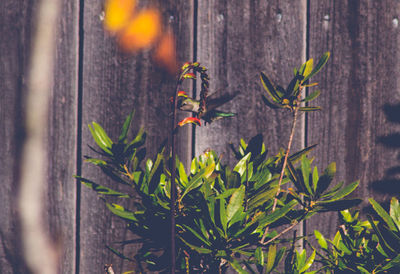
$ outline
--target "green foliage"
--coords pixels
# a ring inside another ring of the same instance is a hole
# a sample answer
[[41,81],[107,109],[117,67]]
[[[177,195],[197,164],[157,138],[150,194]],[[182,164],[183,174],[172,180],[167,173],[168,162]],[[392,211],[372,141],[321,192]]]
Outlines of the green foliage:
[[[280,151],[277,155],[268,157],[261,135],[257,135],[247,143],[243,139],[236,154],[238,161],[233,168],[223,164],[214,151],[209,151],[192,160],[189,173],[180,161],[176,159],[177,176],[176,181],[178,189],[176,225],[177,233],[177,265],[181,267],[181,271],[187,271],[186,261],[189,261],[189,272],[223,273],[229,266],[241,273],[272,273],[288,252],[285,247],[280,247],[276,244],[288,241],[282,232],[283,226],[300,222],[319,212],[343,209],[353,204],[340,202],[353,191],[357,184],[352,184],[346,187],[336,186],[330,187],[335,171],[331,164],[320,177],[306,155],[313,147],[291,154],[283,184],[293,183],[296,189],[278,193],[278,181],[284,153]],[[94,139],[99,149],[98,153],[102,158],[87,158],[88,162],[98,167],[109,177],[121,185],[128,186],[128,191],[115,190],[110,186],[102,186],[85,178],[77,177],[83,184],[97,192],[111,212],[126,221],[130,230],[140,237],[135,243],[142,245],[134,258],[141,267],[144,262],[149,270],[165,271],[169,264],[168,252],[170,235],[168,230],[170,209],[170,172],[168,163],[172,160],[164,148],[160,149],[154,160],[144,160],[144,140],[146,135],[142,129],[128,142],[128,130],[133,118],[133,113],[127,117],[116,144],[111,140],[100,125],[92,123],[90,127]],[[307,259],[304,252],[294,252],[295,273],[306,273],[314,260],[315,252]],[[116,202],[114,198],[134,200],[134,208],[127,208]],[[267,226],[269,230],[265,243],[259,242]],[[276,210],[272,210],[272,204],[276,196],[278,200]],[[124,258],[129,257],[120,253],[116,248],[112,248],[113,252]]]
[[311,58],[298,69],[294,69],[294,76],[285,90],[281,85],[274,85],[272,81],[267,76],[265,73],[261,72],[260,77],[263,86],[267,94],[268,95],[262,95],[263,102],[268,106],[275,109],[278,108],[286,108],[292,110],[298,107],[300,111],[313,111],[320,110],[320,107],[304,106],[300,106],[299,103],[302,102],[306,103],[312,101],[320,95],[320,91],[318,90],[310,94],[302,100],[301,97],[302,88],[316,86],[318,83],[309,83],[309,79],[321,70],[328,60],[330,56],[330,52],[326,52],[320,59],[315,68],[313,65],[313,59]]
[[361,199],[343,199],[355,190],[359,183],[358,181],[345,186],[344,185],[343,181],[330,188],[332,182],[336,171],[336,165],[334,162],[329,165],[321,176],[319,176],[317,167],[311,168],[311,160],[303,156],[301,160],[301,165],[296,169],[289,160],[287,171],[288,176],[294,184],[296,190],[289,189],[291,195],[308,211],[307,215],[312,215],[318,212],[336,211],[352,207],[360,203]]
[[[121,258],[137,262],[139,270],[168,272],[171,260],[170,254],[171,174],[178,174],[174,180],[177,187],[176,211],[176,264],[179,272],[192,273],[224,273],[229,267],[240,273],[276,273],[280,263],[284,264],[285,274],[317,273],[312,267],[314,262],[322,264],[318,272],[333,273],[400,273],[400,206],[397,199],[392,199],[389,213],[378,203],[369,199],[380,220],[376,221],[369,217],[367,221],[359,221],[358,212],[352,214],[348,209],[360,203],[361,199],[347,198],[358,187],[359,181],[350,184],[334,183],[336,164],[331,162],[321,174],[307,155],[316,145],[311,146],[290,154],[290,149],[298,111],[313,111],[321,108],[300,105],[312,101],[321,94],[318,90],[306,96],[301,95],[304,88],[317,85],[308,81],[326,64],[330,55],[328,51],[320,59],[315,67],[312,58],[294,71],[294,77],[285,89],[275,84],[262,72],[261,81],[267,95],[263,95],[264,103],[273,108],[290,109],[294,113],[292,130],[287,151],[282,149],[271,157],[260,133],[247,142],[241,138],[238,150],[231,144],[237,163],[232,167],[222,163],[217,154],[211,150],[193,159],[189,169],[177,158],[173,160],[166,148],[160,148],[154,160],[146,158],[145,140],[147,135],[142,128],[132,139],[128,140],[129,129],[134,119],[134,111],[126,118],[117,142],[113,142],[102,127],[94,122],[88,126],[98,148],[93,150],[100,158],[85,157],[87,162],[96,166],[115,183],[109,186],[103,186],[86,178],[76,176],[81,183],[96,192],[111,212],[126,222],[128,227],[138,238],[121,244],[140,244],[139,250],[133,258],[124,254],[114,247],[107,247]],[[299,237],[287,238],[285,233],[291,230],[299,223],[317,214],[329,211],[340,211],[341,225],[333,240],[328,240],[318,231],[314,232],[319,248],[314,248],[307,254],[306,248],[300,251],[295,248]],[[186,63],[182,68],[180,82],[184,79],[196,79],[195,73],[199,71],[202,80],[200,101],[196,102],[184,92],[176,93],[180,100],[188,100],[200,105],[195,117],[188,120],[200,123],[200,117],[207,122],[213,121],[207,112],[208,75],[205,68],[196,63]],[[131,201],[132,207],[123,206],[123,200]],[[281,244],[292,242],[290,249]],[[122,185],[116,191],[116,184]],[[177,107],[183,107],[180,101]]]
[[320,232],[314,231],[317,240],[322,251],[318,254],[323,265],[321,269],[326,271],[326,273],[400,273],[400,236],[398,222],[398,218],[400,211],[398,200],[396,198],[392,198],[389,214],[374,200],[370,198],[370,202],[376,212],[382,221],[375,221],[368,215],[368,221],[359,221],[358,212],[352,214],[347,210],[340,212],[341,220],[343,224],[332,241],[326,240]]

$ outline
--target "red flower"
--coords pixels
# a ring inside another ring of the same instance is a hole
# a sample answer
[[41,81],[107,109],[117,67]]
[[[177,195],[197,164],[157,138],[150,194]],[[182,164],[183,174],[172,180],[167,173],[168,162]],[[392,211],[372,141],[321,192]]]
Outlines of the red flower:
[[178,97],[183,97],[187,98],[188,96],[186,92],[184,91],[178,91]]
[[187,73],[183,75],[183,78],[186,79],[196,79],[196,75],[193,73]]
[[201,126],[201,122],[200,119],[199,119],[195,117],[188,117],[184,119],[177,124],[180,126],[182,126],[189,123],[192,123],[196,125]]

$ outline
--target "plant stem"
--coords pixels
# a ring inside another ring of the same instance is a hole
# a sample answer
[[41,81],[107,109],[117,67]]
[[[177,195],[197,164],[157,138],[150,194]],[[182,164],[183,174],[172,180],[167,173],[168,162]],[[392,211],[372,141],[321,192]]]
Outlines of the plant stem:
[[[282,168],[278,184],[278,189],[276,194],[274,200],[272,208],[272,212],[274,212],[276,208],[278,197],[281,191],[280,187],[283,179],[284,173],[292,144],[295,131],[295,128],[297,120],[300,101],[301,89],[303,87],[299,87],[300,91],[296,101],[296,106],[294,110],[293,116],[293,120],[288,144]],[[262,237],[261,242],[263,244],[266,237],[268,233],[269,227],[266,227],[266,228]]]
[[275,236],[269,240],[265,242],[261,242],[261,244],[266,245],[275,240],[281,236],[295,227],[298,223],[298,222],[296,219],[290,226],[285,229]]
[[181,77],[178,78],[176,86],[173,97],[173,115],[171,127],[171,149],[172,153],[171,174],[171,188],[170,193],[171,191],[170,210],[170,218],[171,240],[171,274],[175,273],[175,263],[176,259],[175,244],[175,218],[176,210],[175,206],[176,202],[176,186],[175,182],[176,174],[176,157],[175,136],[175,132],[177,113],[177,95],[179,86],[181,81]]

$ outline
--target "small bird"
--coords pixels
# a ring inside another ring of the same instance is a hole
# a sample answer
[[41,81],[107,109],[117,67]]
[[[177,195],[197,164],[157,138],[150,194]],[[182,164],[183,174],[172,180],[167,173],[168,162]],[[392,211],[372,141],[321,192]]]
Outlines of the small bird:
[[192,98],[188,96],[186,92],[182,91],[178,91],[178,108],[183,111],[187,111],[195,113],[199,119],[203,119],[206,123],[210,123],[214,121],[222,118],[235,116],[235,113],[219,111],[216,108],[228,102],[234,98],[239,92],[238,91],[234,93],[230,94],[228,93],[224,94],[220,97],[214,98],[213,94],[207,97],[205,101],[204,110],[199,114],[200,106],[200,101]]

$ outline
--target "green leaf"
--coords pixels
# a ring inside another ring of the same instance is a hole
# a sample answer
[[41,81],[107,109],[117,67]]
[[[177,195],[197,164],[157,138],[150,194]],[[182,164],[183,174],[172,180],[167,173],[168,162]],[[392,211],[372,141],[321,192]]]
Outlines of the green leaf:
[[131,221],[138,221],[133,212],[127,210],[123,207],[120,205],[112,203],[113,204],[107,203],[106,204],[106,205],[111,212],[121,218]]
[[[304,265],[306,261],[306,251],[304,248],[300,253],[297,249],[295,252],[296,252],[296,261],[297,269],[300,270]],[[300,274],[300,271],[299,272]]]
[[314,208],[318,211],[324,212],[333,211],[339,211],[351,208],[352,207],[356,206],[362,202],[362,200],[360,199],[342,199],[344,200],[340,200],[327,203],[320,204],[320,202],[317,202],[315,207]]
[[264,266],[264,254],[261,247],[257,247],[257,249],[255,251],[255,257],[257,261],[257,264],[261,266],[261,267]]
[[317,188],[319,177],[318,170],[317,166],[314,166],[313,175],[312,173],[313,186],[313,190],[315,194]]
[[318,145],[316,144],[314,144],[299,151],[295,153],[290,156],[289,155],[289,160],[293,163],[294,163],[298,160],[304,155],[306,155]]
[[290,210],[296,206],[298,202],[295,200],[293,200],[291,201],[282,207],[277,209],[273,212],[261,220],[259,220],[260,226],[264,226],[264,227],[278,220],[286,215]]
[[392,259],[385,265],[382,268],[382,270],[388,270],[394,267],[396,267],[397,270],[400,266],[400,254],[398,255]]
[[359,273],[370,274],[371,272],[361,266],[357,266],[357,269],[361,272]]
[[398,230],[400,227],[400,205],[398,199],[394,197],[392,197],[390,207],[390,215],[392,219],[397,226]]
[[228,219],[227,220],[226,209],[226,203],[224,199],[220,199],[219,202],[219,212],[220,220],[223,230],[225,233],[226,236],[227,225]]
[[[344,181],[342,181],[340,182],[334,186],[324,193],[323,194],[321,197],[325,197],[324,198],[333,196],[341,189],[344,184]],[[316,195],[317,197],[320,195]]]
[[145,143],[146,137],[147,136],[146,133],[143,128],[140,128],[140,129],[135,138],[125,147],[124,152],[125,152],[134,148],[140,147],[141,146]]
[[207,245],[207,246],[211,246],[211,244],[208,239],[207,239],[202,236],[196,231],[189,226],[184,224],[182,224],[183,227],[189,231],[196,237],[201,241]]
[[288,160],[287,163],[287,174],[288,176],[295,186],[300,193],[305,193],[306,191],[306,189],[302,181],[298,178],[296,169],[294,167],[290,160]]
[[387,242],[384,238],[381,232],[377,226],[375,224],[371,216],[367,215],[368,220],[370,223],[378,238],[378,240],[381,246],[385,253],[393,254],[395,252],[394,250]]
[[330,52],[325,52],[323,56],[320,59],[318,63],[309,75],[304,78],[303,82],[307,81],[310,78],[320,71],[322,67],[326,64],[330,56]]
[[89,124],[88,126],[93,137],[97,145],[104,151],[108,154],[111,155],[113,155],[111,151],[112,146],[112,142],[104,130],[100,125],[95,122],[92,122],[92,125]]
[[276,254],[277,246],[273,244],[269,246],[267,257],[267,260],[266,271],[264,272],[268,273],[272,271],[274,267],[276,260]]
[[299,273],[305,272],[306,270],[310,268],[313,263],[315,259],[316,253],[315,249],[312,254],[307,260],[304,265],[299,271]]
[[223,192],[215,197],[217,198],[215,199],[225,199],[233,194],[238,188],[230,188],[232,189],[228,189]]
[[233,259],[229,261],[230,264],[235,271],[237,271],[237,273],[242,274],[247,274],[247,271],[243,270],[240,264],[237,260]]
[[112,189],[102,186],[91,181],[87,179],[83,178],[79,176],[76,176],[76,177],[82,184],[91,189],[92,189],[98,193],[103,195],[114,196],[121,198],[128,198],[131,197],[127,194],[112,190]]
[[275,197],[275,196],[277,192],[277,187],[278,186],[270,188],[267,184],[265,187],[262,187],[258,189],[256,193],[249,198],[247,207],[250,212],[257,207],[262,205],[270,200]]
[[181,162],[177,159],[177,163],[179,175],[179,177],[183,187],[185,187],[187,186],[189,182],[188,179],[183,163]]
[[226,211],[227,218],[227,222],[229,222],[235,214],[242,206],[244,201],[245,191],[245,186],[243,185],[241,185],[232,195],[229,201]]
[[268,78],[262,71],[260,74],[260,78],[263,86],[264,88],[274,101],[275,102],[279,104],[281,100],[281,99],[270,80]]
[[314,230],[314,234],[319,244],[322,248],[327,250],[328,249],[328,245],[326,240],[324,236],[317,230]]
[[311,72],[313,68],[313,58],[310,58],[305,64],[304,70],[301,74],[305,77],[307,77]]
[[309,194],[312,195],[314,193],[310,185],[309,179],[310,177],[310,173],[311,169],[310,162],[306,157],[304,154],[302,157],[301,164],[301,168],[303,177],[303,181],[306,188]]
[[132,262],[134,262],[136,261],[126,256],[121,252],[107,245],[106,244],[106,248],[107,248],[116,255],[121,258]]
[[247,164],[251,156],[251,152],[250,152],[244,156],[236,165],[233,170],[234,171],[238,172],[242,177],[244,173],[245,173],[247,168]]
[[299,110],[302,111],[306,112],[315,111],[321,110],[321,107],[300,107]]
[[257,219],[256,219],[249,222],[241,229],[235,234],[234,233],[234,237],[238,238],[243,236],[246,237],[253,233],[257,228],[258,226]]
[[124,142],[127,137],[128,131],[130,127],[132,119],[133,119],[135,113],[134,109],[127,117],[123,125],[121,133],[119,137],[118,142],[120,143]]
[[190,170],[191,174],[195,174],[197,172],[198,168],[197,158],[193,158],[192,162],[191,163],[191,168]]
[[345,187],[341,189],[337,192],[336,191],[335,195],[328,200],[320,201],[320,203],[324,203],[336,201],[345,197],[351,193],[356,189],[359,184],[359,181],[356,181]]
[[288,86],[285,93],[286,97],[289,97],[296,96],[295,91],[295,87],[297,87],[301,78],[303,78],[302,76],[298,75],[296,75],[291,81]]
[[184,198],[187,193],[200,186],[203,182],[203,180],[207,178],[211,175],[215,168],[215,163],[213,163],[202,169],[195,175],[191,178],[186,188],[180,198],[180,202]]
[[106,166],[107,164],[107,162],[103,160],[94,158],[87,158],[86,157],[85,162],[87,162],[91,163],[97,166]]
[[[199,219],[198,222],[198,226],[199,226],[203,236],[204,236],[208,241],[209,235],[206,230],[206,228],[204,224],[202,219]],[[209,219],[209,216],[208,217]]]
[[148,193],[151,194],[156,190],[159,185],[160,181],[160,177],[162,173],[163,169],[163,165],[162,167],[161,162],[163,160],[163,156],[162,154],[158,154],[156,160],[151,169],[151,171],[148,178]]
[[[244,207],[242,206],[240,206],[238,211],[233,215],[230,221],[229,220],[228,228],[232,227],[235,223],[240,222],[244,223],[246,216],[248,216],[244,211]],[[237,228],[236,226],[235,231],[230,231],[229,235],[230,234],[235,234],[236,230],[237,232]]]
[[313,100],[319,96],[321,92],[320,90],[317,90],[315,91],[307,96],[307,97],[302,100],[302,102],[308,102]]
[[190,248],[195,251],[201,254],[208,254],[212,253],[212,250],[211,250],[207,248],[199,247],[189,243],[182,238],[183,237],[178,236],[180,240],[184,243]]
[[268,98],[268,97],[263,94],[261,96],[263,100],[264,104],[273,109],[283,108],[285,107],[281,105],[273,102],[269,99]]
[[341,216],[342,214],[343,219],[346,223],[350,223],[353,222],[353,218],[349,210],[342,210],[344,211],[340,211]]
[[336,173],[336,164],[335,162],[331,162],[325,170],[321,177],[319,178],[317,187],[316,194],[319,196],[328,188],[334,177]]
[[282,247],[277,253],[277,255],[275,260],[274,265],[272,269],[272,270],[277,267],[280,262],[282,259],[285,253],[286,249],[286,247]]
[[369,200],[374,209],[377,213],[385,222],[392,231],[398,231],[397,227],[394,222],[392,218],[390,216],[383,208],[380,204],[376,202],[373,198],[369,198]]

